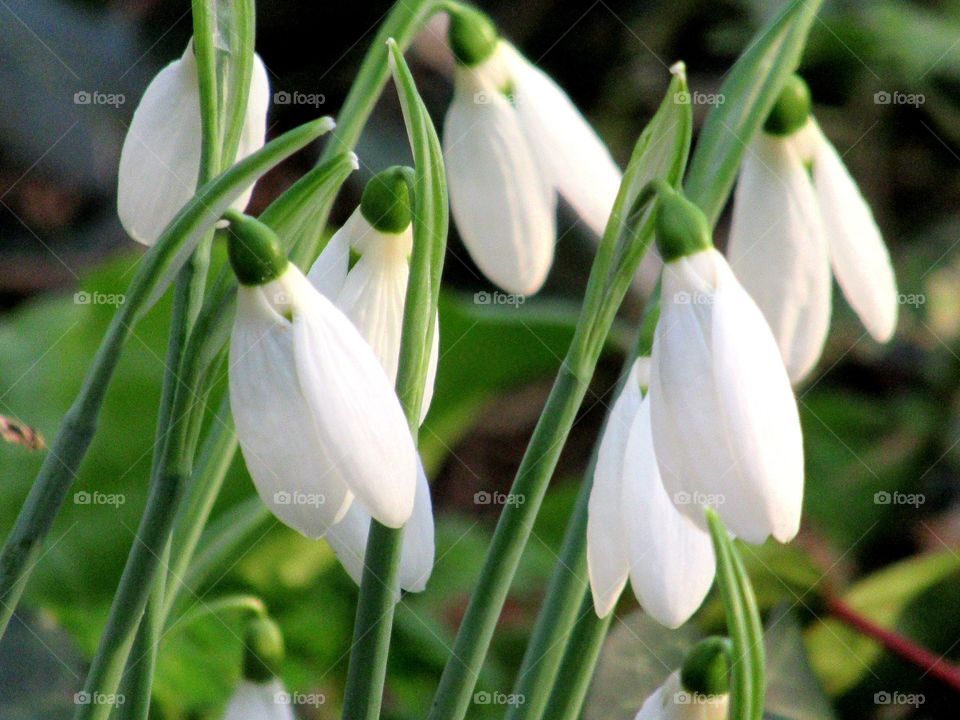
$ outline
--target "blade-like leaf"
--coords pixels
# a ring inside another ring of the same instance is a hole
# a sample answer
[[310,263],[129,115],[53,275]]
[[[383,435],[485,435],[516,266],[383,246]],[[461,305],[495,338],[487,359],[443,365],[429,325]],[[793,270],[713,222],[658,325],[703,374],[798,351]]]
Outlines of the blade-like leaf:
[[717,559],[717,582],[725,607],[728,632],[733,643],[734,655],[731,672],[731,692],[729,717],[744,720],[761,720],[763,715],[765,688],[765,677],[763,633],[754,595],[738,554],[728,533],[716,513],[707,509],[707,520]]
[[411,258],[410,278],[406,298],[397,385],[399,396],[404,403],[413,432],[417,433],[425,378],[435,329],[435,319],[449,224],[446,179],[441,149],[435,128],[420,96],[398,45],[391,38],[388,42],[390,65],[399,96],[415,165],[415,172],[412,190],[413,202],[413,252]]
[[702,209],[712,225],[716,223],[735,181],[743,156],[752,137],[765,121],[775,102],[785,81],[798,67],[809,30],[823,0],[793,0],[768,28],[764,28],[734,66],[718,92],[725,102],[713,107],[700,134],[697,146],[691,160],[685,195]]

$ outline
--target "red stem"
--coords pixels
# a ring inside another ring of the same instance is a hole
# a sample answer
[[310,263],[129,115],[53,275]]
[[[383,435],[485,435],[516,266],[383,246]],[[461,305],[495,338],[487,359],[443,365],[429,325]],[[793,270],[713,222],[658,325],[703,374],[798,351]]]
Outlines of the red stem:
[[827,598],[827,609],[841,621],[880,643],[883,647],[904,660],[923,670],[924,675],[930,674],[960,693],[960,668],[899,633],[884,628],[865,617],[853,608],[838,598]]

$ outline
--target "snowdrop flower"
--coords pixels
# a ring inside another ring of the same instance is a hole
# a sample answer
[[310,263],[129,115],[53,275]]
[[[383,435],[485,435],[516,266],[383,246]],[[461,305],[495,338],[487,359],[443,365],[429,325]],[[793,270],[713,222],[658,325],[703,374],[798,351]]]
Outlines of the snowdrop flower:
[[284,654],[283,639],[278,626],[265,616],[252,621],[244,639],[244,653],[243,678],[232,695],[224,715],[224,720],[295,720],[289,696],[282,683],[274,674],[273,669],[282,663]]
[[259,494],[279,519],[308,537],[317,538],[342,519],[355,501],[372,517],[389,527],[401,527],[413,513],[416,480],[416,452],[401,405],[379,360],[349,319],[307,281],[282,254],[277,237],[262,223],[233,211],[226,215],[231,224],[229,258],[239,281],[236,317],[230,347],[230,399],[241,449]]
[[619,188],[621,174],[604,145],[564,92],[545,74],[530,63],[512,45],[499,38],[491,20],[477,11],[465,7],[451,12],[449,40],[457,62],[454,80],[454,99],[445,119],[444,150],[453,216],[470,255],[486,276],[508,292],[522,294],[536,293],[543,284],[552,263],[556,233],[556,198],[558,191],[596,234],[602,234]]
[[676,509],[662,483],[654,451],[650,419],[650,398],[642,396],[649,381],[650,357],[641,357],[635,361],[623,390],[615,402],[601,440],[588,509],[587,544],[588,570],[597,615],[604,617],[612,611],[629,577],[634,592],[642,607],[659,622],[669,627],[677,627],[685,622],[701,604],[714,581],[715,559],[709,534]]
[[739,283],[722,255],[713,248],[707,223],[699,209],[677,193],[669,191],[659,197],[657,221],[657,241],[664,264],[661,295],[661,313],[654,338],[651,361],[650,403],[653,443],[662,481],[677,508],[705,528],[704,505],[713,507],[733,534],[757,545],[771,535],[781,542],[790,541],[799,529],[803,491],[804,465],[801,430],[796,402],[776,341],[759,308]]
[[[413,170],[396,166],[380,172],[369,181],[362,196],[361,203],[344,225],[330,240],[308,273],[310,282],[348,316],[373,349],[391,382],[395,384],[399,362],[404,309],[409,275],[409,263],[413,240],[411,203],[407,177]],[[432,396],[439,351],[438,323],[436,319],[421,412],[425,418]],[[360,254],[353,268],[349,266],[351,253]]]
[[[373,349],[391,383],[395,384],[399,359],[404,309],[409,275],[409,259],[412,248],[411,205],[408,188],[409,168],[392,167],[374,176],[365,188],[360,205],[347,222],[331,239],[307,275],[310,282],[346,314]],[[423,591],[432,571],[435,548],[434,526],[429,484],[419,462],[413,513],[405,528],[401,553],[399,584],[402,589],[413,592]],[[359,584],[361,580],[371,515],[355,502],[342,520],[330,529],[326,536],[348,574]],[[438,322],[435,326],[420,420],[426,415],[432,395],[439,349]],[[351,251],[361,254],[359,260],[348,270]]]
[[728,677],[730,665],[729,641],[723,638],[712,637],[699,642],[685,659],[682,670],[672,673],[663,684],[649,696],[634,720],[726,720],[729,702],[729,684]]
[[765,127],[751,143],[744,161],[736,193],[728,251],[732,269],[763,312],[776,337],[792,381],[798,382],[812,370],[821,354],[828,333],[831,311],[831,268],[842,291],[874,339],[884,343],[893,336],[897,320],[897,289],[890,258],[870,209],[836,151],[810,113],[810,93],[804,81],[795,75],[787,84]]
[[[201,121],[197,66],[191,39],[182,57],[166,66],[149,84],[135,112],[122,147],[118,176],[118,213],[123,227],[132,238],[146,245],[152,245],[166,226],[195,194],[200,166],[201,144]],[[269,85],[264,65],[255,54],[245,120],[237,153],[238,161],[264,146],[269,96]],[[245,208],[252,194],[252,186],[232,206],[239,211]]]

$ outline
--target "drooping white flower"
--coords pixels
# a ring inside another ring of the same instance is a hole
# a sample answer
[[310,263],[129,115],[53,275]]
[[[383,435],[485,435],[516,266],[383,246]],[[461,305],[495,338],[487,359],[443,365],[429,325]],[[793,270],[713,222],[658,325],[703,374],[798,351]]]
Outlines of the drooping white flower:
[[669,627],[679,627],[698,609],[712,584],[715,572],[715,559],[709,535],[676,509],[661,480],[654,449],[650,423],[650,399],[641,395],[649,380],[649,358],[640,358],[634,363],[626,383],[611,412],[601,441],[588,510],[587,545],[588,571],[597,615],[604,617],[612,611],[628,579],[641,606],[659,622]]
[[762,313],[734,276],[724,257],[711,246],[677,256],[660,249],[666,260],[662,277],[661,312],[653,344],[650,392],[653,443],[662,480],[676,507],[704,528],[703,506],[713,506],[732,533],[749,542],[762,543],[769,534],[784,543],[798,532],[802,504],[804,465],[801,430],[796,402],[777,344]]
[[[199,174],[201,150],[201,120],[197,65],[191,40],[181,58],[169,64],[151,81],[135,111],[122,147],[118,176],[118,214],[124,228],[132,238],[146,245],[152,245],[166,226],[195,193]],[[254,55],[247,110],[237,153],[238,161],[264,146],[270,92],[266,70],[258,55]],[[252,194],[252,186],[231,206],[239,211],[245,208]]]
[[807,375],[819,359],[828,333],[831,311],[831,266],[843,293],[871,335],[880,343],[890,340],[897,322],[897,288],[891,261],[872,212],[834,148],[809,112],[809,93],[801,78],[793,77],[774,112],[777,123],[758,133],[745,156],[735,197],[733,217],[727,254],[734,272],[761,309],[772,327],[792,381],[797,382]]
[[649,696],[636,716],[634,720],[726,720],[730,695],[702,695],[690,692],[683,687],[679,672],[673,672],[655,692]]
[[[409,276],[409,263],[413,240],[409,197],[404,178],[405,168],[387,168],[368,182],[361,204],[328,243],[308,274],[310,282],[348,316],[372,348],[391,382],[395,384],[398,369],[405,302]],[[435,550],[434,525],[429,485],[422,466],[419,462],[413,513],[404,530],[398,583],[402,589],[413,592],[423,591],[431,573]],[[326,534],[328,540],[348,574],[359,584],[361,580],[371,515],[355,503],[343,518]],[[439,350],[439,324],[436,319],[421,410],[421,422],[426,415],[432,396]],[[349,267],[351,251],[360,255],[353,267]]]
[[622,174],[599,137],[555,82],[525,59],[512,45],[498,38],[490,20],[475,11],[464,10],[451,16],[450,42],[457,59],[454,81],[454,98],[445,120],[443,144],[453,217],[471,257],[488,278],[509,292],[528,294],[536,292],[543,284],[552,263],[556,238],[556,198],[559,191],[594,233],[602,234],[619,187]]
[[388,527],[401,527],[412,515],[416,485],[416,452],[400,402],[375,354],[347,317],[311,285],[303,275],[284,259],[274,236],[262,241],[258,234],[267,228],[251,219],[231,215],[230,259],[240,280],[236,316],[230,350],[230,398],[241,449],[260,496],[282,521],[309,537],[320,537],[345,516],[354,500],[370,515]]
[[[398,369],[405,302],[409,276],[409,260],[412,247],[412,231],[409,224],[401,231],[394,233],[383,232],[373,227],[358,208],[339,231],[330,240],[308,273],[310,282],[348,316],[373,349],[391,382],[395,383]],[[439,324],[436,319],[421,411],[421,420],[426,416],[432,396],[439,353]],[[353,267],[349,267],[351,251],[361,255]]]
[[277,677],[261,683],[245,679],[238,684],[228,704],[223,720],[295,720],[290,699],[290,694],[286,692],[282,683]]

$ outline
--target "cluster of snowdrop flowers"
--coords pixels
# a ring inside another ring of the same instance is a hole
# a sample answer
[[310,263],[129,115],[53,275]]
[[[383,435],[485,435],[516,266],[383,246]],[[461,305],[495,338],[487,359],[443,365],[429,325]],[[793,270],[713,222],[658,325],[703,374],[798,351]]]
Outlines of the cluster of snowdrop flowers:
[[873,338],[884,343],[892,337],[897,322],[897,291],[891,260],[871,211],[838,154],[810,113],[810,92],[803,80],[794,75],[788,82],[763,130],[751,142],[744,160],[735,197],[733,219],[727,253],[734,272],[762,310],[774,332],[793,383],[804,379],[819,359],[828,334],[831,312],[832,270],[844,294]]
[[[200,167],[202,135],[197,63],[191,39],[181,58],[169,64],[151,81],[136,109],[122,147],[118,175],[118,214],[124,229],[134,240],[151,246],[176,214],[195,195]],[[240,160],[261,148],[264,144],[270,93],[266,70],[259,56],[255,54],[245,117],[236,158]],[[250,201],[252,186],[235,201],[233,208],[243,210]]]
[[[370,518],[395,529],[416,518],[403,549],[401,587],[422,590],[433,562],[433,529],[429,493],[402,407],[380,358],[351,319],[283,256],[277,236],[262,223],[233,211],[226,216],[230,223],[229,258],[240,283],[236,318],[230,345],[230,399],[241,449],[260,497],[284,523],[313,539],[327,534],[347,570],[359,581]],[[365,307],[371,314],[387,313],[390,304],[370,290]],[[369,244],[396,242],[396,235],[373,232]],[[369,333],[378,328],[376,322],[360,326]]]
[[699,642],[688,654],[681,669],[672,673],[645,701],[635,720],[727,720],[729,705],[729,676],[731,661],[730,642],[724,638],[712,637]]
[[715,563],[705,522],[705,507],[713,507],[733,534],[749,542],[762,543],[769,535],[785,543],[799,530],[804,480],[802,438],[796,401],[775,339],[760,310],[739,283],[722,255],[713,247],[707,221],[698,208],[670,188],[661,188],[657,214],[657,244],[664,262],[660,310],[650,359],[641,358],[633,369],[605,430],[590,500],[588,526],[588,563],[596,610],[602,617],[612,610],[628,576],[640,603],[661,623],[675,627],[685,622],[701,603],[712,583]]
[[[409,262],[413,240],[410,189],[413,172],[411,168],[395,166],[378,173],[367,184],[358,207],[343,226],[330,240],[308,273],[308,279],[315,288],[333,302],[352,322],[373,350],[391,384],[395,384],[398,370],[405,302],[409,276]],[[428,482],[422,466],[418,461],[413,513],[405,527],[399,576],[401,588],[410,591],[422,591],[431,573],[435,547],[432,507]],[[361,504],[353,503],[342,520],[330,529],[326,536],[348,573],[359,585],[371,517]],[[421,423],[427,412],[432,397],[439,352],[439,320],[435,319],[421,411]],[[351,253],[360,255],[350,268]]]
[[493,23],[479,11],[460,6],[451,11],[449,41],[456,59],[454,99],[445,119],[443,142],[452,212],[462,239],[475,263],[489,279],[510,293],[533,294],[541,288],[552,264],[556,237],[557,193],[564,197],[593,232],[600,236],[604,230],[620,184],[621,172],[598,136],[555,82],[525,59],[511,44],[499,38]]

